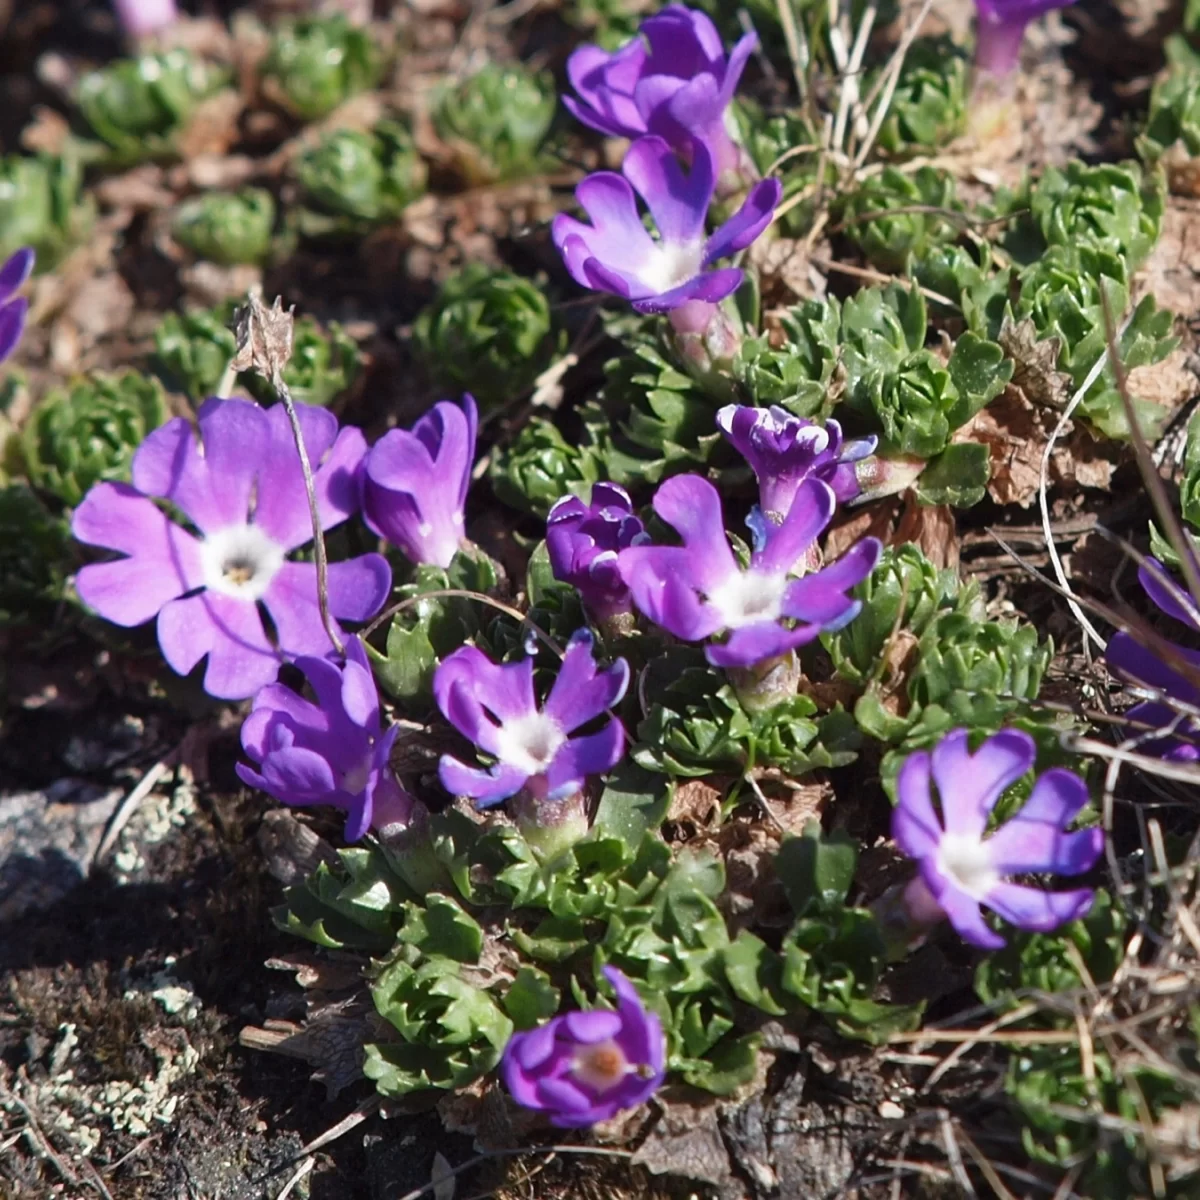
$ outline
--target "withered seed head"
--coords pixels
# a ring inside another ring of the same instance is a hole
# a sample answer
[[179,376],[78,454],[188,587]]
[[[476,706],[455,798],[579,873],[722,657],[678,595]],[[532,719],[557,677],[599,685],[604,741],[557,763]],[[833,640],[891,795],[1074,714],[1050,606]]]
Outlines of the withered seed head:
[[293,344],[294,305],[283,311],[281,298],[277,296],[272,307],[267,308],[263,303],[260,291],[256,288],[248,292],[247,303],[235,313],[234,329],[237,345],[237,352],[232,365],[237,372],[252,369],[270,382],[278,381],[291,356]]

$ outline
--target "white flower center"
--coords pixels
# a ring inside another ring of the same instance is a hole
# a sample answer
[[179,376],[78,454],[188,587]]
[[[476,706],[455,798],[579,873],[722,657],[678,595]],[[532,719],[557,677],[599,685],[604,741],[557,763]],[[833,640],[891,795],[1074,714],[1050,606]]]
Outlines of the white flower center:
[[256,601],[263,597],[276,573],[285,562],[285,550],[255,525],[245,524],[228,527],[215,532],[204,539],[200,550],[206,587],[213,591],[243,600]]
[[679,243],[665,242],[656,244],[656,253],[638,270],[638,277],[645,286],[653,289],[659,295],[680,286],[700,273],[703,264],[704,241],[689,243]]
[[612,1039],[593,1045],[582,1047],[575,1056],[571,1072],[580,1082],[602,1093],[619,1084],[633,1069],[622,1049]]
[[342,789],[355,796],[364,790],[369,780],[374,763],[374,756],[369,750],[363,760],[342,775],[341,784]]
[[1002,878],[992,864],[990,855],[984,842],[974,835],[946,833],[941,839],[936,858],[937,868],[964,892],[976,900],[984,900]]
[[733,629],[761,622],[778,620],[782,615],[782,603],[787,584],[786,576],[750,570],[733,574],[708,596],[708,600],[720,612],[726,628]]
[[543,713],[536,712],[506,723],[502,727],[501,733],[504,740],[500,757],[503,762],[518,768],[531,776],[541,774],[549,767],[558,751],[566,740],[566,735],[557,723]]

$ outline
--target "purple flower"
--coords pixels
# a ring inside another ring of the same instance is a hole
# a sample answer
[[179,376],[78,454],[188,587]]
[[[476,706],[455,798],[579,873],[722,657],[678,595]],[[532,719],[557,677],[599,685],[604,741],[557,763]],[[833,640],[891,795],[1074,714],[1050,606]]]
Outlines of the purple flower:
[[[781,195],[780,181],[772,178],[756,184],[737,213],[706,239],[705,222],[715,183],[712,155],[699,143],[687,176],[666,141],[654,135],[638,139],[625,154],[621,175],[605,171],[587,176],[576,188],[576,200],[591,219],[591,225],[562,213],[553,218],[552,236],[570,274],[580,285],[629,299],[638,312],[657,313],[673,310],[691,301],[718,302],[740,287],[744,273],[736,267],[708,271],[710,264],[750,245],[770,222]],[[635,189],[648,208],[660,236],[653,238],[643,225],[635,197]]]
[[490,807],[526,788],[540,800],[556,801],[570,797],[581,789],[588,776],[606,773],[622,758],[625,742],[624,728],[611,716],[596,733],[570,738],[570,733],[599,717],[623,698],[629,681],[629,667],[623,658],[599,672],[593,657],[591,632],[582,629],[572,636],[554,683],[540,711],[533,691],[533,658],[497,666],[478,649],[469,645],[452,652],[436,669],[433,691],[441,712],[464,736],[497,761],[489,770],[470,767],[449,755],[442,756],[439,773],[442,783],[452,794],[473,797],[478,808]]
[[[1040,775],[1030,796],[1018,813],[988,838],[984,837],[990,814],[1004,790],[1032,768],[1036,755],[1033,739],[1021,731],[1006,729],[985,740],[974,754],[969,753],[967,729],[950,731],[931,752],[919,751],[907,756],[897,779],[898,802],[892,817],[892,834],[899,847],[918,864],[920,874],[905,892],[909,906],[925,910],[929,917],[945,916],[964,939],[987,950],[1003,947],[1005,941],[984,923],[980,905],[987,907],[1021,930],[1048,931],[1086,914],[1093,900],[1092,889],[1051,892],[1010,882],[1007,877],[1026,873],[1085,874],[1103,851],[1104,835],[1100,828],[1064,832],[1089,799],[1084,780],[1060,767]],[[940,819],[931,799],[931,781],[936,784],[941,810]]]
[[605,967],[603,972],[617,995],[617,1010],[598,1009],[565,1013],[534,1029],[511,1035],[499,1068],[512,1098],[524,1107],[548,1113],[553,1125],[575,1129],[609,1119],[621,1110],[633,1108],[645,1102],[660,1085],[665,1075],[665,1039],[658,1016],[646,1010],[631,982],[617,968]]
[[1068,6],[1074,0],[976,0],[977,20],[976,44],[974,60],[977,71],[995,77],[1004,77],[1016,72],[1019,66],[1020,48],[1027,25],[1049,11]]
[[346,839],[355,842],[369,829],[408,825],[414,801],[397,783],[388,764],[399,725],[382,732],[379,699],[366,652],[357,636],[346,640],[346,662],[341,668],[327,658],[303,656],[296,663],[306,676],[317,701],[313,703],[281,683],[269,684],[258,692],[240,733],[243,747],[258,769],[239,763],[235,770],[246,784],[260,789],[286,804],[300,806],[328,804],[346,811]]
[[860,493],[854,464],[873,453],[878,442],[874,435],[845,444],[840,424],[834,420],[827,421],[824,428],[806,419],[794,416],[778,406],[764,408],[729,405],[718,411],[717,424],[726,437],[749,463],[759,482],[761,508],[765,513],[785,517],[803,480],[810,477],[822,480],[832,488],[837,500],[843,503],[853,499]]
[[473,466],[477,426],[477,411],[474,399],[466,393],[461,408],[443,400],[418,420],[411,431],[393,430],[384,435],[367,454],[363,475],[363,515],[372,531],[398,547],[415,563],[449,567],[464,535],[464,508]]
[[140,37],[153,33],[174,23],[179,18],[175,0],[115,0],[115,6],[118,17],[126,33],[131,37]]
[[654,622],[685,641],[699,641],[729,631],[728,640],[706,646],[707,661],[719,667],[749,667],[782,654],[816,638],[823,631],[840,628],[855,617],[862,605],[845,594],[873,571],[882,545],[874,538],[863,539],[832,565],[798,580],[790,577],[831,519],[837,503],[832,488],[813,477],[800,484],[784,523],[773,527],[760,519],[754,522],[757,545],[747,570],[735,558],[725,534],[720,497],[713,485],[695,474],[668,479],[658,490],[652,503],[658,515],[681,534],[683,546],[638,546],[619,553],[620,573],[630,587],[637,607]]
[[[199,439],[189,422],[177,417],[149,435],[134,456],[131,486],[104,482],[93,487],[74,514],[72,529],[78,541],[120,552],[124,558],[82,567],[75,583],[83,602],[113,623],[130,628],[156,618],[159,643],[168,665],[184,676],[208,655],[204,687],[213,697],[244,699],[274,680],[281,660],[332,651],[318,608],[316,566],[286,557],[312,540],[309,505],[292,433],[282,404],[264,411],[248,401],[213,399],[199,409]],[[358,510],[357,470],[367,447],[359,429],[339,429],[336,417],[324,410],[300,404],[299,412],[324,530],[338,525]],[[329,605],[335,617],[362,622],[377,613],[390,591],[390,570],[383,556],[372,554],[328,565]],[[196,528],[196,534],[173,522],[151,497],[166,500]],[[274,628],[275,645],[267,636],[259,606],[265,606]]]
[[13,294],[26,282],[32,272],[35,262],[35,254],[32,249],[24,248],[14,253],[0,268],[0,363],[8,358],[15,349],[23,333],[28,310],[28,301],[22,297],[13,298]]
[[674,149],[688,157],[692,139],[702,139],[715,161],[718,173],[741,168],[743,155],[725,127],[725,114],[749,57],[759,41],[755,32],[745,34],[727,58],[717,29],[706,14],[674,4],[642,22],[639,36],[612,54],[595,45],[583,45],[568,59],[567,74],[579,100],[564,96],[564,104],[581,122],[607,135],[635,139],[649,132],[663,137]]
[[[1104,658],[1111,669],[1145,687],[1152,688],[1190,707],[1200,707],[1200,689],[1178,670],[1141,645],[1128,633],[1118,632],[1110,639]],[[1195,721],[1182,717],[1168,702],[1146,701],[1133,706],[1125,715],[1132,721],[1154,728],[1170,728],[1181,737],[1169,736],[1144,742],[1138,748],[1144,753],[1156,754],[1171,761],[1197,761],[1200,757],[1200,728]],[[1181,622],[1194,632],[1200,632],[1194,603],[1172,579],[1161,562],[1149,557],[1138,571],[1139,580],[1150,599],[1163,613]],[[1175,645],[1174,650],[1179,659],[1200,674],[1200,653]]]
[[554,578],[576,588],[587,607],[597,620],[605,621],[632,611],[632,597],[619,572],[618,555],[620,551],[648,540],[643,523],[634,513],[630,496],[621,486],[606,482],[593,485],[590,505],[575,496],[564,497],[551,509],[547,521],[546,545]]

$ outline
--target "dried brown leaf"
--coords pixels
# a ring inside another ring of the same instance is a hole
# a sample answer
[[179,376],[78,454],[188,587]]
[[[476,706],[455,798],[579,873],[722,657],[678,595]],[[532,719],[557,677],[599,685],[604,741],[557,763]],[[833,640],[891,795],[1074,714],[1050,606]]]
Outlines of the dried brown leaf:
[[997,339],[1007,356],[1013,360],[1014,368],[1011,385],[1018,388],[1034,404],[1061,410],[1070,399],[1071,377],[1057,368],[1057,363],[1062,341],[1057,336],[1039,340],[1033,321],[1027,318],[1015,323],[1006,318]]
[[921,549],[930,562],[940,569],[957,569],[960,556],[960,547],[953,510],[947,505],[922,505],[910,491],[905,498],[905,507],[891,540],[893,544],[914,543]]

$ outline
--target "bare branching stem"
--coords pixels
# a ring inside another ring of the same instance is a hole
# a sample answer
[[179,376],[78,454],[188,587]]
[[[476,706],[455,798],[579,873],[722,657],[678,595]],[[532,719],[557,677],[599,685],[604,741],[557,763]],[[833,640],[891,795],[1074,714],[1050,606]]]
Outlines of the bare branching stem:
[[234,332],[237,340],[237,352],[227,371],[239,372],[251,369],[269,382],[284,406],[292,432],[304,482],[312,527],[317,574],[318,603],[322,624],[337,654],[344,654],[345,648],[329,609],[328,592],[328,562],[312,469],[295,405],[282,374],[291,356],[293,343],[294,309],[284,310],[278,297],[269,309],[263,304],[259,288],[249,292],[246,305],[237,313]]
[[271,382],[287,414],[294,438],[305,486],[313,532],[315,560],[317,575],[318,605],[322,623],[333,646],[339,655],[344,655],[345,650],[338,627],[332,617],[329,606],[328,589],[328,561],[312,470],[295,405],[289,390],[280,373],[276,372],[272,377]]

